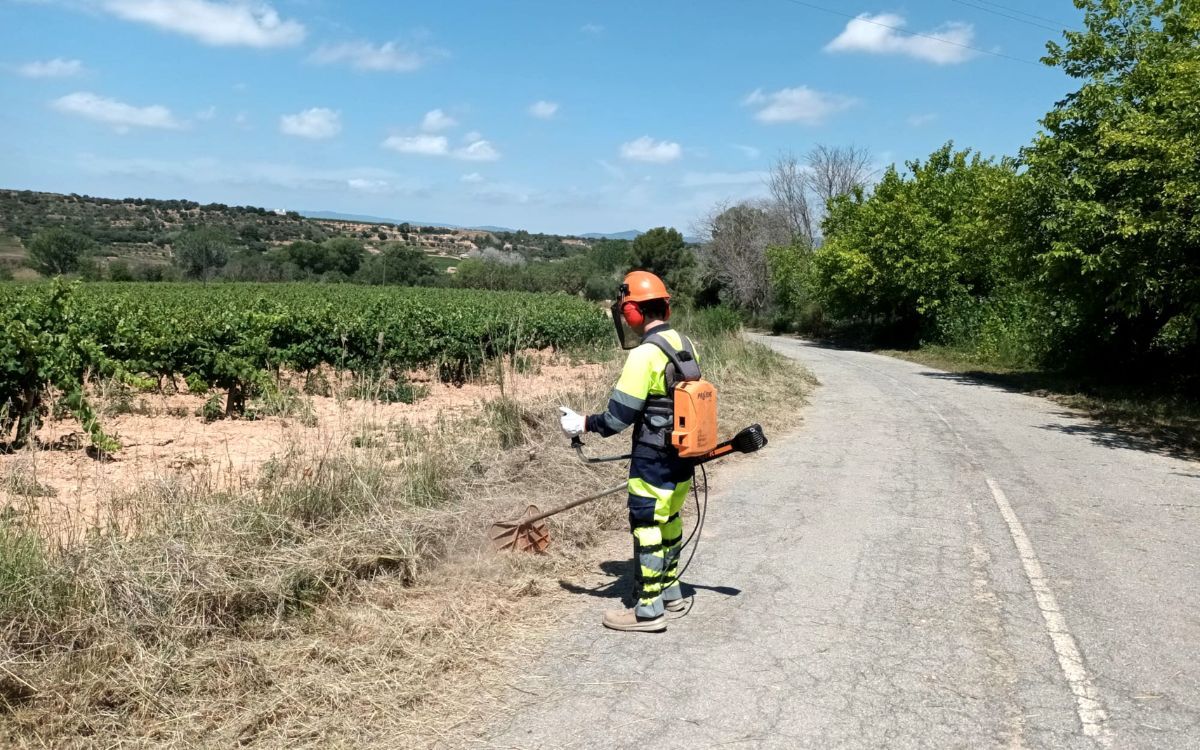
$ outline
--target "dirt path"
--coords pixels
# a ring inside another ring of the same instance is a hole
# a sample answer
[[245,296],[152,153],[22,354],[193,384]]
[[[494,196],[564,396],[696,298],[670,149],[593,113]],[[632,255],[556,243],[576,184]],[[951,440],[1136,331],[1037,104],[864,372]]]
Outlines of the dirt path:
[[[1050,403],[916,365],[869,354],[828,350],[786,338],[763,340],[812,369],[821,381],[802,430],[720,475],[697,562],[685,578],[695,591],[695,608],[661,635],[618,635],[599,628],[599,615],[623,586],[594,587],[595,580],[563,583],[580,594],[558,633],[518,681],[499,720],[460,746],[497,748],[732,747],[1191,748],[1200,744],[1200,465],[1165,455]],[[614,577],[625,565],[616,552],[600,569]]]

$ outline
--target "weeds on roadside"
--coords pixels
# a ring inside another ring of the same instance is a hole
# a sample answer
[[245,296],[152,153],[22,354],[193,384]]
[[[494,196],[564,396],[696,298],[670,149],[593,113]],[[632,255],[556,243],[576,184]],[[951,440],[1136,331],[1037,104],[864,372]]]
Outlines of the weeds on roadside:
[[53,497],[57,495],[57,491],[53,488],[40,482],[37,477],[33,461],[29,460],[24,460],[12,466],[0,479],[0,489],[12,497],[31,498],[42,498]]
[[[603,382],[518,401],[508,397],[482,404],[476,420],[363,427],[349,444],[298,443],[262,467],[257,482],[227,487],[202,474],[151,483],[113,501],[98,524],[64,541],[49,541],[36,514],[0,519],[0,704],[8,709],[6,739],[38,745],[138,742],[184,745],[294,744],[297,736],[328,744],[366,745],[363,723],[340,718],[361,708],[389,727],[407,727],[419,704],[476,691],[478,661],[490,658],[492,641],[520,631],[537,612],[521,604],[565,558],[471,558],[489,521],[523,509],[531,500],[560,501],[620,482],[621,466],[580,466],[558,430],[555,405],[566,402],[584,410],[602,408],[616,363]],[[722,410],[769,424],[802,398],[803,375],[760,347],[713,338],[701,341],[703,362],[722,390]],[[614,500],[551,520],[558,555],[570,555],[624,522],[624,506]],[[386,706],[375,705],[364,684],[388,698]],[[393,728],[390,739],[412,735]],[[447,560],[469,559],[457,569]]]
[[273,381],[267,381],[253,399],[247,408],[245,417],[249,419],[257,419],[265,417],[296,418],[303,426],[310,427],[317,426],[317,417],[311,399],[290,385],[278,385]]

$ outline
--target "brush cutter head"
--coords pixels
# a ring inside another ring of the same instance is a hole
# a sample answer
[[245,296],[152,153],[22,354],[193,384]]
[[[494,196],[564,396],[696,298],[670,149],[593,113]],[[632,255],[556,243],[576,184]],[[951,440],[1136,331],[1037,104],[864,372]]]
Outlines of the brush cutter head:
[[550,543],[550,533],[544,520],[530,520],[541,514],[536,505],[528,506],[521,520],[509,522],[497,522],[491,527],[490,536],[494,548],[499,551],[510,550],[541,553],[547,549]]
[[755,424],[740,431],[730,442],[734,450],[743,453],[754,453],[769,444],[761,425]]

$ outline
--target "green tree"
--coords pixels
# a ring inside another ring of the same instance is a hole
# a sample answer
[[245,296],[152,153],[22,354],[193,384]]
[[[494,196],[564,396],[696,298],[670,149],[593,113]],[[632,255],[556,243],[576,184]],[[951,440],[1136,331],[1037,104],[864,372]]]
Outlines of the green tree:
[[66,228],[51,228],[38,233],[29,243],[28,250],[32,267],[48,276],[68,274],[76,271],[79,267],[81,260],[96,244],[89,237]]
[[231,243],[228,234],[212,226],[182,231],[174,241],[174,259],[186,278],[207,280],[227,263],[230,253]]
[[691,300],[696,291],[696,263],[695,256],[678,231],[672,228],[658,227],[640,235],[630,244],[629,270],[645,270],[654,273],[664,280],[675,299]]
[[322,243],[325,254],[327,267],[317,273],[323,273],[329,271],[337,271],[349,277],[354,275],[361,266],[364,255],[364,248],[362,243],[350,238],[338,237],[329,239]]
[[812,278],[813,250],[804,238],[792,244],[768,247],[765,252],[770,281],[776,328],[781,331],[796,326],[805,331],[818,333],[823,321],[823,312],[819,304],[814,301]]
[[812,280],[817,296],[829,313],[840,318],[871,318],[897,327],[906,337],[914,338],[929,326],[946,304],[961,297],[983,298],[1012,276],[1010,270],[1022,244],[1013,218],[1021,183],[1014,161],[1005,160],[998,163],[967,151],[956,152],[949,143],[925,160],[908,162],[911,178],[890,167],[869,198],[860,190],[833,200],[823,227],[827,240],[813,255]]
[[1058,303],[1062,340],[1085,359],[1108,366],[1172,362],[1177,368],[1195,371],[1200,364],[1200,223],[1196,217],[1200,188],[1200,14],[1189,0],[1074,0],[1085,11],[1084,30],[1067,32],[1065,45],[1050,44],[1045,63],[1060,67],[1082,85],[1045,116],[1042,133],[1022,154],[1044,209],[1041,225],[1045,241],[1033,260],[1045,295]]
[[626,240],[603,239],[595,243],[588,252],[588,256],[597,271],[609,273],[614,273],[628,269],[630,261],[630,242]]
[[376,285],[393,285],[414,286],[431,284],[438,276],[438,271],[425,253],[416,248],[396,243],[388,243],[378,255],[370,256],[360,268],[355,279],[361,283]]

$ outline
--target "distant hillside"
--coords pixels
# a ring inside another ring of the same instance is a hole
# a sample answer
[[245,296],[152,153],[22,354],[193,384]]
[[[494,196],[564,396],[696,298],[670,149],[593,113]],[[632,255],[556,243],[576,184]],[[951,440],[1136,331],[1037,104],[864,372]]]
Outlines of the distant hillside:
[[320,242],[333,237],[348,237],[360,240],[370,252],[389,242],[403,243],[431,254],[455,259],[491,247],[532,259],[558,259],[585,252],[592,242],[579,238],[508,230],[498,227],[470,229],[393,221],[371,216],[312,211],[309,217],[293,211],[275,211],[257,207],[198,203],[186,200],[120,199],[0,189],[0,266],[14,268],[24,263],[24,243],[44,229],[63,226],[91,237],[98,245],[97,257],[110,260],[123,259],[138,265],[166,265],[172,257],[172,244],[180,232],[202,226],[222,229],[237,247],[259,252],[300,240]]
[[[352,214],[329,211],[299,211],[301,215],[307,218],[374,224],[392,224],[396,225],[407,224],[411,226],[432,227],[451,229],[458,229],[463,228],[455,225],[435,222],[420,222],[367,215]],[[471,229],[480,229],[491,230],[487,227],[475,227]],[[499,231],[512,231],[501,229]]]

